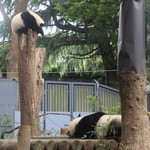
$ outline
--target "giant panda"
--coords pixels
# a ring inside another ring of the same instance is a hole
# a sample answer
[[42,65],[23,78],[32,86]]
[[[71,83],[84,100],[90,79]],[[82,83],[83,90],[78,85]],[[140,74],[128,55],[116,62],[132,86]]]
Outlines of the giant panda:
[[27,34],[28,29],[31,29],[36,32],[42,34],[40,35],[44,36],[44,31],[43,33],[42,27],[44,26],[44,22],[41,18],[40,16],[39,16],[35,13],[31,11],[24,11],[26,12],[22,12],[14,16],[13,20],[12,18],[11,24],[12,32],[18,34],[18,35],[23,34],[21,33]]
[[95,113],[94,113],[81,117],[75,119],[69,123],[69,126],[67,134],[68,134],[70,138],[82,138],[93,139],[98,138],[103,139],[113,139],[117,141],[118,141],[121,136],[121,115],[106,115],[105,113],[101,112],[97,112]]

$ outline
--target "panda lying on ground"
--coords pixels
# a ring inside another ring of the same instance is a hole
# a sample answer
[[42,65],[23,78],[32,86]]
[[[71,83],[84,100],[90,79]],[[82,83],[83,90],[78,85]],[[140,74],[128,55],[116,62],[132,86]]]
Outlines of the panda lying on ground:
[[23,34],[21,33],[27,34],[28,29],[31,29],[36,32],[42,34],[40,35],[44,36],[44,32],[43,32],[42,28],[44,25],[44,21],[35,13],[31,11],[24,11],[26,12],[22,12],[18,14],[15,16],[14,17],[12,20],[11,24],[12,32],[18,34],[18,35]]
[[121,135],[121,115],[106,115],[105,113],[101,112],[96,112],[98,113],[93,113],[85,116],[83,117],[79,117],[70,122],[69,127],[67,134],[72,138],[88,138],[93,139],[97,138],[102,139],[113,139],[117,141],[120,139]]

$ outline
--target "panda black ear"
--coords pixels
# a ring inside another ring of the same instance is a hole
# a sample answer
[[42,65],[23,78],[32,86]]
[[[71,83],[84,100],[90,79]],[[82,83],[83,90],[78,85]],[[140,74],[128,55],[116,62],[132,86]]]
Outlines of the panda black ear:
[[41,22],[40,27],[43,27],[45,25],[42,23]]
[[81,117],[81,112],[80,114],[76,117]]

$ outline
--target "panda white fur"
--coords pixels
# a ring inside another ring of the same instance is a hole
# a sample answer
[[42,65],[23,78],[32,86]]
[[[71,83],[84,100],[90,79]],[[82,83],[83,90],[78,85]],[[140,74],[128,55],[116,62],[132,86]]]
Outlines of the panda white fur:
[[14,17],[12,20],[11,24],[12,32],[13,32],[19,35],[23,33],[26,34],[27,34],[28,29],[31,29],[36,32],[42,34],[40,35],[44,36],[44,31],[43,33],[42,27],[44,26],[44,22],[41,18],[40,16],[39,16],[35,13],[31,11],[24,11],[26,12],[22,12],[18,14],[15,16]]
[[102,139],[100,138],[104,139],[102,138],[110,139],[114,139],[118,141],[118,140],[121,136],[121,115],[105,115],[101,117],[97,123],[95,128],[96,136],[97,138]]
[[118,141],[121,135],[121,115],[106,115],[105,113],[101,112],[96,112],[98,113],[94,113],[87,115],[86,116],[77,118],[70,122],[68,130],[68,135],[72,138],[92,138],[90,139],[100,138],[113,139]]

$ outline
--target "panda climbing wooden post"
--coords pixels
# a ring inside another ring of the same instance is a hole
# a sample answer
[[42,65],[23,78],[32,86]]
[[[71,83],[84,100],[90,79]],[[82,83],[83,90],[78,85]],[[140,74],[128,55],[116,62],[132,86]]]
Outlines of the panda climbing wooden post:
[[36,42],[38,37],[38,33],[41,33],[42,37],[44,34],[42,28],[42,24],[43,26],[44,22],[38,15],[30,11],[26,11],[28,12],[23,12],[19,14],[14,17],[11,23],[12,31],[18,35],[19,55],[18,63],[19,71],[19,84],[20,100],[21,122],[21,126],[19,130],[18,138],[18,142],[17,149],[20,150],[29,150],[30,148],[30,140],[31,136],[35,136],[40,135],[40,125],[39,116],[40,106],[42,98],[42,92],[44,84],[44,80],[42,78],[42,68],[44,60],[45,53],[45,49],[40,48],[36,48]]
[[18,145],[17,149],[20,150],[29,150],[30,148],[30,137],[34,135],[35,136],[40,135],[40,125],[39,116],[40,106],[42,98],[42,92],[44,84],[44,80],[42,78],[42,66],[44,61],[45,49],[36,49],[36,42],[39,32],[44,37],[44,33],[42,28],[44,24],[44,21],[38,15],[31,11],[26,11],[18,14],[12,19],[11,25],[12,31],[13,33],[18,35],[19,55],[18,63],[19,81],[20,102],[21,120],[21,126],[19,130],[18,139]]

